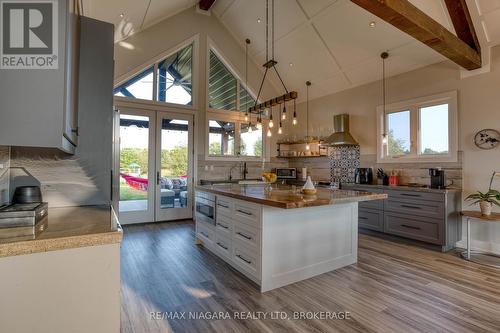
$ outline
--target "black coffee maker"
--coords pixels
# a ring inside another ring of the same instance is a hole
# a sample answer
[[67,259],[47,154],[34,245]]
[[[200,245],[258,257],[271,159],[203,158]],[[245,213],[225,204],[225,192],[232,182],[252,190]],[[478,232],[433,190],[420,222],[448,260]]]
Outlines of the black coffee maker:
[[445,171],[439,168],[431,168],[430,170],[429,168],[429,173],[431,180],[431,188],[440,189],[444,189],[446,186]]

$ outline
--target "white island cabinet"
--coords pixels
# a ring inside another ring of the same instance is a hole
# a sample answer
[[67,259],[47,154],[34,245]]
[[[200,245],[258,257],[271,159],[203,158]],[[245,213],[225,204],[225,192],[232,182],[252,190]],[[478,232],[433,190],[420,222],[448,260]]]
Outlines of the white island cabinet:
[[[315,201],[309,198],[309,206],[300,208],[286,209],[279,206],[290,207],[288,190],[276,190],[274,195],[260,191],[257,186],[245,188],[233,186],[233,192],[240,194],[232,196],[229,186],[206,186],[211,191],[205,193],[202,185],[198,189],[198,195],[215,195],[215,220],[212,224],[203,219],[196,219],[196,234],[197,242],[203,245],[260,286],[262,293],[277,288],[352,264],[357,263],[358,203],[361,199],[370,200],[371,195],[367,194],[356,196],[354,200],[339,199],[340,192],[335,194],[335,200],[327,200],[321,196]],[[293,197],[294,206],[301,200],[307,205],[308,198]],[[341,191],[353,199],[353,192]]]

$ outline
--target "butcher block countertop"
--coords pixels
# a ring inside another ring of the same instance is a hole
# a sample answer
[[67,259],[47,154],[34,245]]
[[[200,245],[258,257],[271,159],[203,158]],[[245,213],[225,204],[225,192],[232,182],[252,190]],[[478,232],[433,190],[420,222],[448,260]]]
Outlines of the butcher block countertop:
[[279,208],[288,209],[321,206],[337,204],[386,199],[388,194],[363,192],[346,190],[335,190],[323,188],[317,188],[316,195],[305,195],[300,192],[300,188],[287,185],[281,185],[273,184],[270,191],[267,185],[250,185],[228,184],[220,184],[218,185],[200,185],[196,186],[196,190],[212,193],[255,203]]
[[6,238],[0,239],[0,257],[6,257],[74,248],[120,243],[122,239],[123,235],[122,229],[111,206],[87,206],[75,207],[53,208],[49,207],[48,216],[45,218],[43,231],[32,237],[24,237]]

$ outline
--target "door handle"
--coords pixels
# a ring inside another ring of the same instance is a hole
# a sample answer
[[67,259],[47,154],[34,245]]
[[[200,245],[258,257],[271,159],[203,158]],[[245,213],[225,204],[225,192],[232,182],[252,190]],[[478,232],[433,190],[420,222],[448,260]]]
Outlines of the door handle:
[[217,225],[218,225],[225,229],[228,229],[229,227],[224,225],[220,223],[217,223]]
[[240,232],[237,232],[237,234],[247,239],[247,240],[251,240],[253,238],[251,237],[246,235]]
[[157,179],[156,178],[157,184],[158,185],[160,185],[160,173],[158,170],[157,173],[156,177]]
[[253,263],[252,262],[246,259],[240,255],[238,255],[236,256],[245,262],[249,264]]
[[254,215],[251,213],[243,210],[237,209],[237,212],[243,213],[244,214],[248,216]]
[[228,250],[228,247],[224,246],[222,243],[218,242],[217,241],[217,245],[226,250]]
[[415,230],[421,230],[421,229],[420,227],[416,227],[404,224],[401,224],[402,227]]
[[218,206],[228,209],[229,207],[229,206],[218,203]]
[[399,195],[403,196],[414,197],[421,197],[421,195],[419,194],[414,194],[402,193]]
[[365,217],[359,216],[359,219],[366,220],[369,218]]
[[418,206],[406,205],[402,204],[401,207],[413,209],[421,209],[423,208]]

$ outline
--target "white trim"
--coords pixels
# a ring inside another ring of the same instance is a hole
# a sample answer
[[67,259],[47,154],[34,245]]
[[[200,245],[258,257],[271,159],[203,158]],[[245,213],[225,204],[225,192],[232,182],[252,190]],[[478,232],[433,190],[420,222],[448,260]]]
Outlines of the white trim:
[[[427,162],[458,162],[458,94],[456,90],[438,94],[416,98],[387,105],[385,115],[383,105],[377,106],[377,163],[404,163]],[[440,103],[448,103],[448,120],[449,154],[445,155],[420,155],[418,151],[420,144],[419,140],[420,136],[419,119],[419,109],[423,107],[439,104]],[[386,148],[382,142],[382,136],[384,133],[384,124],[387,114],[405,110],[410,110],[410,137],[411,143],[410,154],[406,156],[394,157],[386,156],[384,152]]]
[[[148,61],[137,66],[125,74],[114,79],[114,88],[126,82],[149,67],[153,66],[153,93],[152,100],[134,99],[136,100],[159,103],[168,105],[172,107],[177,107],[181,106],[190,109],[198,109],[199,70],[199,33],[174,46],[151,58]],[[174,53],[191,44],[193,45],[192,56],[193,63],[192,64],[192,87],[193,89],[191,93],[192,101],[192,105],[184,105],[165,102],[160,102],[156,100],[157,96],[156,89],[156,74],[157,64]],[[133,99],[125,97],[115,96],[115,98]]]

